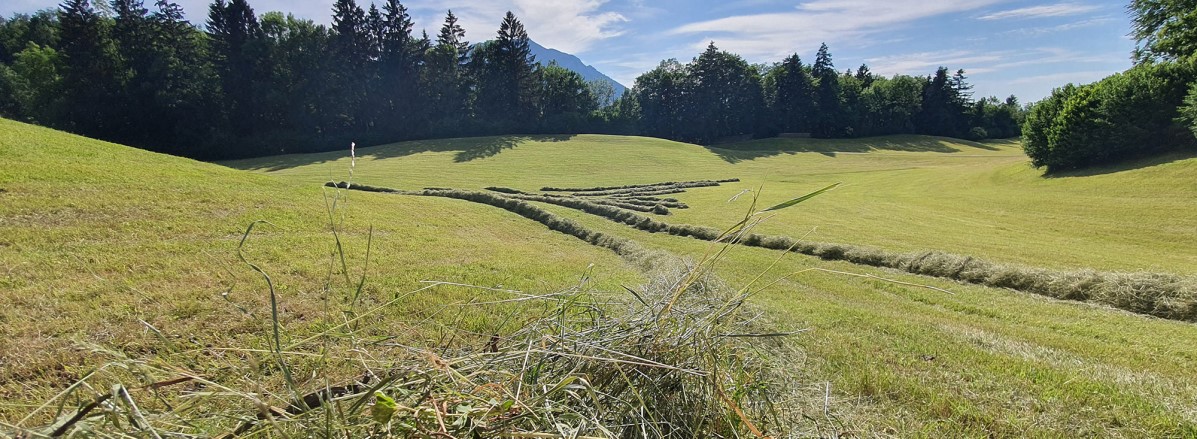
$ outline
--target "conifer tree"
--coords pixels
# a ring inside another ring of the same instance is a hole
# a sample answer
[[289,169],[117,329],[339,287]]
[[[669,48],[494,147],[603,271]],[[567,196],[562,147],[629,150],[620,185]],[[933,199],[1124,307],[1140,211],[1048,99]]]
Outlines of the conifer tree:
[[67,0],[61,6],[59,13],[59,47],[63,62],[63,81],[65,98],[68,102],[65,127],[83,135],[99,137],[110,137],[119,124],[114,118],[115,113],[110,110],[113,103],[112,96],[120,90],[117,75],[118,67],[115,50],[110,37],[100,17],[88,0]]
[[860,81],[862,88],[867,88],[871,86],[876,78],[872,73],[866,64],[862,64],[857,70],[854,75],[855,79]]
[[336,0],[333,7],[333,18],[331,44],[336,63],[332,66],[339,92],[331,105],[342,116],[342,125],[333,129],[366,129],[372,126],[373,119],[370,114],[377,112],[369,110],[366,102],[369,91],[371,74],[368,69],[370,54],[370,40],[368,36],[365,12],[354,0]]
[[143,146],[147,146],[146,129],[154,112],[153,103],[155,84],[150,80],[151,70],[155,62],[155,53],[156,48],[154,30],[146,8],[141,0],[112,0],[111,6],[115,15],[112,30],[113,41],[119,55],[119,63],[118,75],[119,93],[115,96],[115,105],[110,110],[121,125],[114,134],[116,140],[121,143]]
[[784,132],[810,132],[810,119],[814,114],[813,79],[797,54],[793,54],[785,59],[782,63],[770,72],[775,89],[774,94],[773,113],[778,129]]
[[812,125],[812,133],[815,137],[826,138],[838,137],[844,135],[842,108],[840,98],[841,88],[839,82],[839,75],[834,66],[828,47],[824,42],[816,55],[816,61],[812,68],[812,74],[818,82],[816,93],[817,112]]
[[972,103],[972,85],[967,82],[967,78],[963,69],[959,69],[951,78],[951,86],[953,93],[953,97],[959,106],[966,107]]
[[414,25],[406,7],[397,0],[386,0],[382,7],[383,32],[380,41],[380,51],[377,93],[382,97],[383,103],[380,123],[385,129],[404,137],[409,136],[414,127],[413,116],[421,110],[417,98],[419,86],[419,66],[422,62],[423,53],[419,49],[417,40],[412,35]]
[[460,59],[460,61],[464,61],[464,57],[468,55],[470,44],[465,39],[465,31],[458,23],[458,18],[449,9],[444,23],[436,40],[438,45],[444,45],[452,48]]
[[259,53],[264,34],[253,10],[246,0],[215,0],[210,7],[207,28],[211,46],[210,52],[212,63],[221,81],[223,108],[234,136],[241,137],[248,136],[258,124],[260,115],[256,96],[259,92],[258,87],[263,78]]
[[916,120],[919,133],[933,135],[957,137],[963,134],[963,117],[964,109],[963,102],[956,93],[956,86],[952,78],[948,74],[948,68],[940,67],[935,74],[926,84],[923,94],[923,101],[921,110]]
[[369,41],[367,35],[366,19],[364,10],[353,0],[338,0],[334,3],[333,12],[333,36],[334,48],[337,52],[341,62],[348,63],[350,68],[359,69],[364,66],[368,58]]
[[688,70],[691,76],[689,83],[693,84],[692,121],[690,125],[692,141],[707,142],[729,136],[754,133],[756,129],[756,118],[763,101],[759,73],[739,56],[719,50],[712,42],[704,52],[692,62]]
[[157,0],[150,17],[153,38],[154,60],[146,79],[153,92],[153,123],[149,124],[147,138],[156,149],[166,152],[202,158],[219,157],[212,152],[199,150],[200,146],[208,142],[218,121],[214,115],[218,114],[216,98],[219,85],[211,65],[205,58],[206,45],[202,32],[186,20],[182,6],[168,0]]
[[382,48],[382,42],[385,37],[386,31],[386,24],[382,15],[376,5],[372,3],[366,14],[365,23],[366,56],[368,61],[376,61],[381,58]]
[[489,67],[492,71],[485,85],[486,93],[483,99],[488,110],[488,117],[506,121],[514,127],[530,127],[533,116],[535,77],[535,59],[530,50],[529,37],[523,25],[509,10],[501,23],[496,39],[488,46],[490,61]]

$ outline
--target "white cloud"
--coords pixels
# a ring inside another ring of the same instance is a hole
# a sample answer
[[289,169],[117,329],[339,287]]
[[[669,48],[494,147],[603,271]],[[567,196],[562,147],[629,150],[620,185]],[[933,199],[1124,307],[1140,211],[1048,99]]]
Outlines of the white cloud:
[[1003,34],[1009,34],[1027,36],[1039,36],[1048,34],[1068,31],[1106,24],[1116,20],[1110,17],[1102,17],[1047,27],[1021,28],[1005,32]]
[[817,0],[799,4],[795,11],[737,16],[687,24],[668,31],[674,35],[700,35],[702,39],[695,43],[695,47],[704,47],[707,41],[715,40],[720,48],[752,58],[779,58],[799,48],[817,47],[820,42],[833,41],[840,44],[865,41],[867,36],[879,34],[924,18],[946,14],[974,10],[1001,0],[928,1],[922,0]]
[[602,12],[601,8],[607,0],[513,0],[522,14],[521,18],[533,39],[545,46],[573,54],[584,53],[596,42],[621,35],[620,24],[629,20],[617,12]]
[[1117,72],[1109,70],[1091,70],[1087,71],[1078,71],[1062,72],[1029,77],[1020,78],[1009,81],[1008,84],[1017,85],[1046,83],[1061,86],[1068,83],[1081,84],[1086,84],[1098,81]]
[[981,73],[977,70],[985,70],[987,66],[1001,61],[1007,54],[997,53],[979,54],[968,51],[943,51],[941,52],[924,52],[869,58],[865,60],[872,72],[886,76],[898,74],[925,75],[933,73],[940,65],[954,70],[963,68],[970,73]]
[[[447,11],[452,9],[466,30],[468,41],[482,41],[494,38],[505,13],[511,10],[526,27],[532,39],[543,45],[570,53],[584,53],[600,41],[618,36],[622,33],[621,24],[629,20],[625,16],[607,9],[608,0],[509,0],[487,1],[457,0],[406,0],[401,3],[408,8],[415,21],[415,33],[426,30],[433,38],[439,30]],[[332,0],[249,0],[257,14],[273,11],[283,11],[327,25],[332,21]],[[202,25],[206,20],[209,6],[213,0],[174,0],[184,7],[190,21]],[[55,8],[54,0],[16,0],[20,10],[34,10],[40,6]],[[363,9],[369,9],[371,0],[356,0]],[[373,0],[380,8],[383,0]],[[146,0],[147,5],[153,9],[151,0]]]
[[606,0],[538,0],[469,1],[416,0],[404,3],[421,19],[416,26],[427,29],[430,34],[435,34],[442,23],[446,10],[452,9],[467,32],[467,39],[471,41],[482,41],[494,38],[504,15],[508,11],[512,11],[525,27],[533,40],[547,47],[574,54],[584,53],[599,42],[622,34],[621,24],[629,20],[617,12],[605,10]]
[[1007,72],[1013,69],[1034,66],[1065,64],[1107,64],[1120,58],[1118,54],[1097,55],[1080,53],[1056,47],[1047,47],[1024,50],[1011,50],[980,53],[963,50],[913,53],[870,58],[865,59],[872,72],[888,76],[896,74],[925,75],[934,72],[940,65],[953,70],[964,69],[968,75],[978,75],[999,72]]
[[1030,18],[1059,17],[1066,16],[1077,15],[1094,11],[1101,8],[1094,5],[1074,3],[1060,3],[1058,4],[1037,6],[1015,9],[991,13],[978,17],[981,20],[1025,19]]

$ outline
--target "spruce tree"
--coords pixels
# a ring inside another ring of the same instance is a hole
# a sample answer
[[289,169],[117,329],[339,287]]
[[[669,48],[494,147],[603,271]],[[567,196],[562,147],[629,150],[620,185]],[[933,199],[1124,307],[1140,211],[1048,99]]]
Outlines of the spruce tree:
[[366,15],[365,22],[365,28],[366,54],[367,60],[371,61],[380,60],[382,51],[382,42],[386,34],[386,23],[382,15],[377,6],[372,3]]
[[211,145],[212,128],[216,126],[218,112],[216,98],[219,84],[211,65],[205,58],[206,47],[202,32],[186,20],[181,6],[169,0],[157,0],[155,4],[156,10],[150,16],[155,52],[154,63],[146,79],[153,91],[153,121],[148,127],[147,139],[161,151],[192,157],[214,158],[219,156],[211,151],[200,150],[200,147]]
[[363,67],[369,57],[368,52],[369,42],[367,36],[367,30],[365,13],[355,0],[338,0],[334,3],[333,12],[334,49],[337,53],[341,62],[346,63],[348,68],[359,69]]
[[370,74],[368,68],[370,53],[365,12],[354,0],[337,0],[333,7],[333,16],[331,45],[336,62],[333,68],[339,93],[331,103],[338,113],[342,114],[343,124],[332,129],[368,129],[373,123],[372,113],[378,113],[368,108],[367,101],[370,85]]
[[812,75],[817,78],[821,78],[826,75],[835,74],[835,69],[829,49],[826,43],[822,43],[816,55],[816,60],[812,67]]
[[63,60],[63,81],[65,98],[68,103],[65,126],[69,129],[84,135],[105,138],[110,136],[120,123],[114,119],[115,113],[110,110],[114,103],[112,97],[118,92],[120,85],[117,80],[118,65],[115,50],[109,35],[99,16],[88,0],[67,0],[61,6],[59,13],[59,52]]
[[956,92],[956,86],[946,67],[940,67],[932,78],[928,80],[924,89],[922,107],[916,121],[918,132],[924,134],[953,137],[960,137],[963,133],[963,120],[964,107]]
[[793,54],[787,58],[770,73],[773,78],[772,82],[775,88],[774,94],[773,113],[778,129],[784,132],[810,132],[810,119],[814,114],[813,79],[797,54]]
[[967,78],[963,69],[959,69],[951,78],[951,86],[953,93],[953,98],[959,106],[966,107],[972,103],[972,85],[967,82]]
[[258,88],[264,77],[259,53],[264,35],[260,24],[251,6],[244,0],[232,0],[226,4],[224,0],[215,0],[209,9],[207,29],[211,46],[210,59],[220,79],[223,105],[227,120],[234,136],[243,137],[250,135],[259,125],[261,116],[257,98],[260,93]]
[[444,23],[436,40],[438,45],[443,45],[452,48],[456,54],[460,57],[460,61],[464,61],[464,57],[467,56],[470,47],[469,42],[465,40],[465,31],[458,23],[458,19],[449,9]]
[[141,0],[112,0],[111,7],[115,14],[112,30],[113,40],[119,55],[120,68],[117,80],[120,85],[115,107],[110,110],[121,125],[114,134],[116,142],[144,147],[148,145],[146,137],[148,125],[154,112],[154,84],[150,77],[151,71],[156,61],[156,39],[148,11]]
[[457,22],[457,17],[449,11],[434,45],[428,52],[426,70],[427,74],[423,78],[424,88],[427,92],[429,117],[440,124],[434,128],[440,132],[448,133],[453,132],[453,127],[460,126],[466,119],[465,93],[466,86],[462,72],[462,67],[469,50],[468,42],[464,42],[465,32]]
[[876,79],[866,64],[862,64],[857,70],[854,75],[855,79],[860,81],[862,88],[866,89],[872,85],[874,80]]
[[723,137],[755,133],[757,118],[763,104],[763,98],[759,73],[739,56],[720,50],[711,42],[706,51],[692,62],[689,71],[691,77],[689,81],[693,86],[693,99],[690,125],[692,141],[709,142]]
[[408,137],[413,130],[421,127],[415,126],[413,120],[416,113],[421,111],[416,97],[419,85],[419,66],[422,61],[422,54],[412,33],[414,25],[406,7],[397,0],[386,0],[382,6],[383,32],[380,42],[380,52],[377,93],[383,98],[381,121],[383,128],[401,137]]
[[535,59],[530,50],[529,37],[523,24],[508,10],[502,22],[496,39],[491,46],[493,77],[488,86],[487,98],[491,112],[489,116],[513,124],[512,129],[525,130],[531,127],[533,117],[535,77],[534,72]]
[[841,88],[839,82],[839,75],[834,66],[828,47],[824,42],[816,55],[816,61],[812,69],[812,74],[818,82],[816,90],[817,113],[813,120],[812,133],[815,137],[826,138],[839,137],[844,135],[843,111],[840,99]]

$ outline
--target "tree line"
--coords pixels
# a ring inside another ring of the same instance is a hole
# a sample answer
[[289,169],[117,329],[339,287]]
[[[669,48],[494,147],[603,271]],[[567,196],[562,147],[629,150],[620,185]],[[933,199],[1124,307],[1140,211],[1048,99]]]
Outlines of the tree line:
[[1023,145],[1034,166],[1046,168],[1048,172],[1066,171],[1113,163],[1176,150],[1197,150],[1197,0],[1132,0],[1128,7],[1132,20],[1133,35],[1139,43],[1132,56],[1135,64],[1132,68],[1094,83],[1082,85],[1069,84],[1054,90],[1052,94],[1031,107],[1023,128]]
[[712,46],[686,65],[670,59],[637,79],[634,89],[615,100],[610,84],[585,81],[579,74],[552,64],[543,66],[530,53],[527,29],[508,11],[493,39],[471,45],[452,10],[447,13],[437,36],[415,32],[412,17],[400,0],[389,0],[364,8],[353,0],[335,0],[330,27],[275,11],[258,16],[246,0],[213,0],[203,27],[186,22],[181,6],[169,1],[113,0],[94,4],[87,0],[67,0],[57,9],[0,19],[0,115],[152,150],[208,160],[335,149],[353,140],[366,144],[425,138],[507,134],[582,133],[634,134],[705,143],[738,136],[767,136],[788,132],[810,133],[816,137],[847,137],[917,133],[978,139],[1016,136],[1023,112],[1016,99],[973,99],[964,72],[940,68],[934,75],[881,77],[862,66],[855,71],[837,72],[825,44],[813,64],[805,65],[797,55],[771,65],[751,65],[740,57]]
[[1024,111],[1012,95],[1003,101],[993,97],[974,100],[964,70],[951,74],[944,66],[928,77],[897,75],[888,78],[871,73],[866,65],[842,72],[836,70],[827,44],[820,46],[813,64],[804,64],[796,53],[773,65],[752,65],[737,55],[719,50],[712,42],[705,51],[686,65],[670,59],[638,78],[628,98],[619,103],[616,113],[631,113],[638,132],[651,136],[706,143],[729,137],[750,134],[763,138],[783,133],[808,133],[815,138],[836,138],[904,134],[923,134],[974,139],[1017,137]]

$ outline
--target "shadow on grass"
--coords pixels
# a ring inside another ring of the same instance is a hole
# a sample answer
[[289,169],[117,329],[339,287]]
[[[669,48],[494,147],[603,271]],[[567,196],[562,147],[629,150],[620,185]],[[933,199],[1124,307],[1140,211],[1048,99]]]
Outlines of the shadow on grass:
[[1068,178],[1097,176],[1148,168],[1184,160],[1197,158],[1197,151],[1180,151],[1160,154],[1155,156],[1132,159],[1116,164],[1102,165],[1084,169],[1044,173],[1043,178]]
[[809,139],[775,138],[761,139],[737,143],[705,147],[710,151],[729,163],[733,163],[786,154],[808,153],[813,152],[832,157],[845,153],[854,154],[882,151],[956,153],[968,151],[960,147],[973,148],[989,151],[1000,151],[999,145],[1008,145],[1011,141],[978,142],[938,137],[908,135],[850,139]]
[[[571,140],[576,135],[516,135],[424,140],[409,141],[358,148],[357,156],[381,159],[402,157],[429,152],[456,152],[453,162],[462,163],[492,157],[526,142],[559,142]],[[347,157],[348,151],[339,151],[303,154],[292,154],[226,162],[222,164],[236,169],[251,170],[277,171],[338,160]]]

